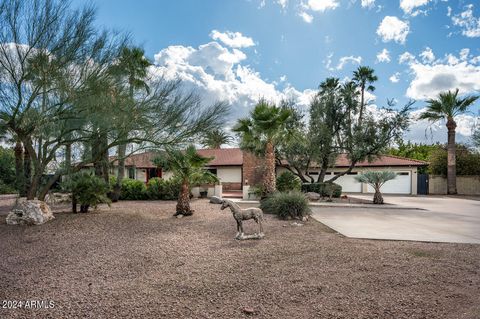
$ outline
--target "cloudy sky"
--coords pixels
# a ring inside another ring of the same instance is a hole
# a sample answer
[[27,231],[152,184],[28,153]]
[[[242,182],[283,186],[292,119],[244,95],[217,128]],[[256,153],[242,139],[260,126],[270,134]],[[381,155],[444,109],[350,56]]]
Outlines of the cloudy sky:
[[[207,101],[226,100],[233,106],[233,117],[244,116],[261,96],[275,101],[284,98],[294,99],[301,106],[305,106],[321,81],[330,76],[346,79],[359,64],[374,67],[378,76],[375,105],[385,106],[387,98],[397,99],[399,108],[410,99],[416,99],[414,116],[425,106],[424,99],[436,96],[440,91],[457,88],[464,94],[480,93],[480,3],[476,0],[232,0],[190,0],[160,1],[103,0],[95,2],[99,10],[98,23],[108,28],[131,32],[135,41],[145,49],[147,55],[155,64],[154,72],[171,78],[180,77],[190,87],[196,88]],[[419,142],[446,141],[446,130],[442,124],[428,128],[428,124],[420,122],[413,125],[406,138]],[[467,114],[458,118],[458,139],[468,141],[472,126],[478,121],[480,102]]]

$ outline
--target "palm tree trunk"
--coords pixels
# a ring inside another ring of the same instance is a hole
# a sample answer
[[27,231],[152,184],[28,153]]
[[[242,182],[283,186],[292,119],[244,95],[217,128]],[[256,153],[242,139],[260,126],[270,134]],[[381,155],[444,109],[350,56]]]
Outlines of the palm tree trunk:
[[176,210],[175,216],[180,215],[188,216],[193,214],[193,212],[190,208],[190,189],[188,180],[184,180],[181,186],[181,191],[179,195],[179,197],[177,201]]
[[123,144],[118,146],[118,153],[117,151],[118,159],[118,167],[116,184],[114,186],[112,200],[114,202],[118,201],[120,197],[122,181],[125,175],[125,160],[126,150],[127,144]]
[[275,164],[275,153],[274,146],[272,141],[267,141],[266,145],[265,156],[265,164],[264,181],[264,185],[266,194],[270,194],[275,192],[276,188]]
[[375,191],[373,201],[374,204],[383,204],[384,202],[383,197],[379,189],[376,188]]
[[23,154],[23,146],[20,140],[17,139],[16,142],[14,149],[15,161],[16,183],[16,188],[19,193],[20,197],[24,197],[26,196],[25,185],[24,181],[25,181],[24,171]]
[[361,125],[363,117],[364,107],[364,97],[365,87],[366,86],[362,85],[361,90],[361,101],[359,114],[359,118],[358,122],[360,126]]
[[456,123],[452,118],[448,118],[446,126],[448,130],[448,134],[447,155],[448,153],[447,162],[448,165],[447,170],[447,193],[451,195],[457,194],[456,179],[456,146],[455,141],[456,127]]
[[[24,156],[23,165],[24,179],[24,183],[25,193],[28,199],[33,199],[34,195],[31,191],[32,187],[34,187],[37,185],[32,185],[32,166],[30,153],[26,147],[24,147]],[[33,198],[28,198],[31,197]]]

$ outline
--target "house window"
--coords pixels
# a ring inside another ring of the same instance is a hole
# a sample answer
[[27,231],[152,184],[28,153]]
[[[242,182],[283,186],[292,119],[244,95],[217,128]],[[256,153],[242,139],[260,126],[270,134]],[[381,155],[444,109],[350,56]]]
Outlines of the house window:
[[396,174],[398,175],[403,176],[407,176],[410,174],[407,172],[400,172],[398,173]]
[[217,175],[217,169],[215,168],[211,168],[206,170],[209,171],[211,174],[216,175]]
[[319,175],[319,172],[308,172],[309,175]]
[[129,167],[128,170],[128,178],[131,179],[135,179],[135,168],[133,167]]

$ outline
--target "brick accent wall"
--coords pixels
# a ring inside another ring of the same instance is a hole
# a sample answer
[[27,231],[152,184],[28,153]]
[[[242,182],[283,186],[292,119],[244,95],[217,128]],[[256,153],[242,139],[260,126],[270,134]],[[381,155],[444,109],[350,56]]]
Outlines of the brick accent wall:
[[260,158],[249,152],[243,151],[243,169],[242,176],[243,184],[251,186],[261,184],[264,170],[264,160]]

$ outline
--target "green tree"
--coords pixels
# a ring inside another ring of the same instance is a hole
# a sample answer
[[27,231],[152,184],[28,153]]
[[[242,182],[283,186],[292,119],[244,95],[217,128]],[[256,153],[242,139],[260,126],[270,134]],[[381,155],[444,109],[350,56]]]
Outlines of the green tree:
[[395,179],[397,175],[395,172],[389,171],[368,171],[356,176],[355,177],[356,181],[362,183],[366,183],[374,188],[375,191],[373,199],[373,204],[383,204],[384,202],[383,197],[381,193],[381,188],[387,181]]
[[365,106],[365,91],[373,92],[376,88],[371,84],[378,80],[378,77],[374,74],[374,70],[367,66],[360,66],[353,74],[353,81],[357,86],[360,90],[361,94],[360,104],[359,119],[359,123],[362,123]]
[[[456,160],[455,158],[456,165],[456,172],[457,176],[476,175],[480,175],[480,166],[477,164],[480,163],[480,153],[473,151],[466,146],[461,144],[456,144]],[[428,169],[431,174],[437,175],[448,176],[448,148],[444,145],[436,148],[429,156],[428,161],[430,162]]]
[[240,137],[240,145],[242,149],[253,150],[259,151],[263,153],[265,160],[265,164],[264,177],[263,181],[266,194],[270,194],[275,192],[276,188],[275,165],[276,167],[275,147],[288,133],[287,123],[292,114],[291,110],[285,107],[279,107],[264,100],[261,100],[250,113],[250,117],[241,119],[237,123],[233,129]]
[[222,145],[228,144],[232,142],[232,138],[228,133],[221,129],[214,129],[216,130],[209,131],[204,134],[202,140],[201,144],[205,147],[213,149],[220,149]]
[[[122,103],[115,103],[117,111],[116,113],[117,119],[117,124],[119,139],[126,140],[131,130],[131,123],[137,119],[133,118],[138,112],[136,104],[135,94],[137,90],[145,90],[148,94],[150,89],[146,81],[147,75],[147,70],[151,63],[144,55],[143,49],[135,47],[123,47],[117,62],[110,69],[111,74],[120,82],[117,86],[125,83],[128,87],[128,99],[126,108],[122,108]],[[122,181],[125,175],[125,161],[127,144],[120,144],[117,151],[118,169],[116,184],[114,185],[113,200],[116,201],[120,196]]]
[[431,99],[427,100],[427,109],[420,115],[419,119],[425,119],[434,122],[441,120],[446,120],[446,125],[448,132],[448,143],[447,141],[448,156],[447,190],[448,194],[457,194],[456,179],[456,158],[455,154],[456,150],[455,138],[457,125],[455,121],[456,116],[467,111],[469,107],[480,97],[478,96],[467,96],[463,98],[459,98],[459,90],[457,89],[454,91],[441,92],[436,99]]
[[181,180],[181,190],[177,202],[175,215],[181,215],[188,216],[194,214],[190,207],[190,186],[206,182],[217,182],[218,178],[203,167],[213,159],[211,158],[206,158],[197,153],[197,151],[193,145],[189,145],[184,151],[167,147],[165,152],[154,160],[154,163],[166,171],[172,171],[174,174],[174,178],[177,178]]
[[14,150],[0,146],[0,193],[12,192],[16,189],[15,185],[16,181],[15,176],[16,178],[15,171],[15,159]]

